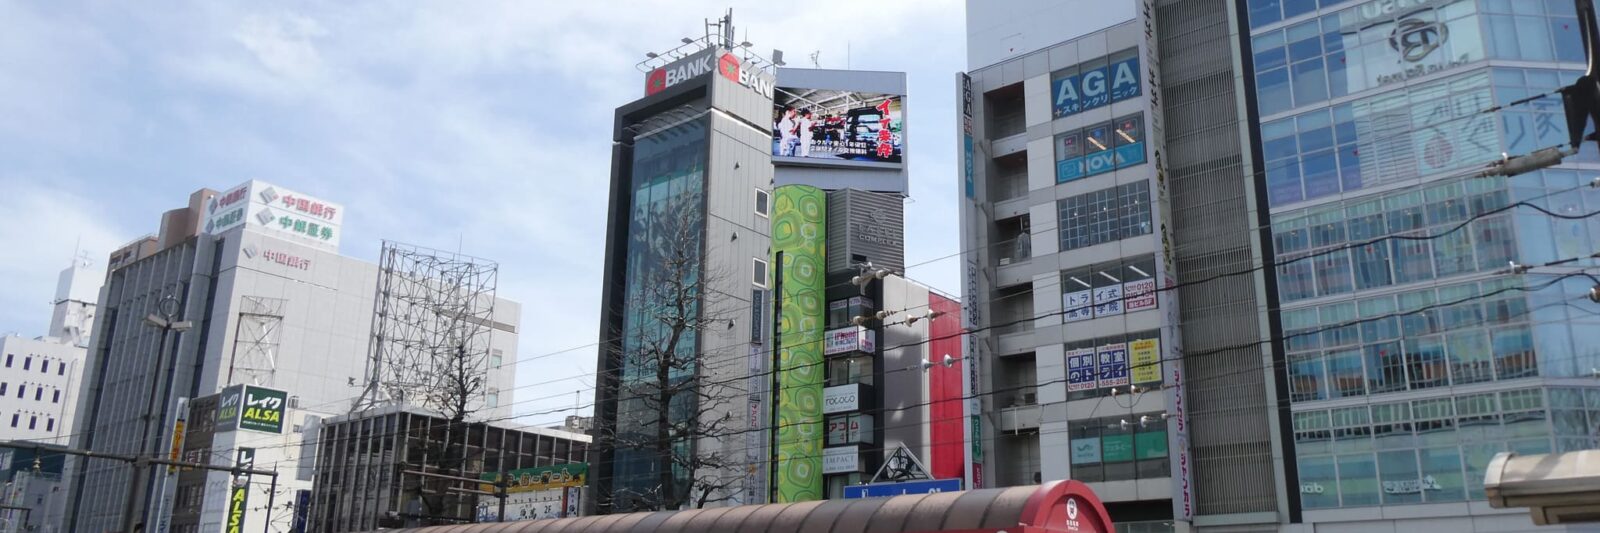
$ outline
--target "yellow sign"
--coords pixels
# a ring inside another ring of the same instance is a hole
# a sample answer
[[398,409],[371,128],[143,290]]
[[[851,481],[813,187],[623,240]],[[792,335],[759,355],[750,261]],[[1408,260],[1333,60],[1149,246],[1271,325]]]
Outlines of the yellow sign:
[[1136,340],[1129,343],[1131,376],[1131,382],[1135,384],[1160,382],[1162,378],[1162,364],[1158,338]]
[[[507,493],[528,492],[570,487],[581,487],[587,484],[587,463],[573,463],[569,464],[521,469],[508,472]],[[480,479],[492,483],[498,476],[493,473],[484,473]],[[491,492],[496,489],[490,484],[482,484],[481,490]]]
[[[169,460],[176,461],[180,460],[183,444],[186,421],[180,419],[175,421],[172,441],[172,445],[169,456]],[[168,466],[167,473],[175,473],[177,470],[177,466]]]
[[241,485],[233,487],[229,501],[227,526],[226,533],[243,533],[243,528],[245,516],[245,508],[247,500],[247,494],[246,487]]

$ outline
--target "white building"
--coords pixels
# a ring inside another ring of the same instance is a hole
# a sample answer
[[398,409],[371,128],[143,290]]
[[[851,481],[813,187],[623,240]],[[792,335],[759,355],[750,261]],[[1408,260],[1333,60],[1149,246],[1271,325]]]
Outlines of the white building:
[[[282,507],[311,486],[310,457],[300,445],[315,440],[318,419],[349,412],[365,388],[379,266],[337,253],[344,207],[266,183],[248,182],[220,193],[203,189],[190,198],[190,207],[166,213],[159,246],[139,248],[108,274],[102,293],[103,319],[96,326],[85,381],[92,392],[82,399],[72,445],[98,452],[133,455],[168,451],[180,398],[207,398],[235,385],[252,385],[285,392],[282,425],[277,431],[215,431],[202,448],[189,441],[181,448],[187,459],[232,466],[239,448],[255,449],[255,468],[279,471],[276,490],[257,475],[243,517],[246,529],[264,528],[269,497],[274,505],[272,527],[288,530]],[[231,495],[226,473],[185,475],[141,486],[135,493],[141,521],[154,530],[221,532],[225,521],[220,503]],[[84,532],[121,529],[131,469],[119,462],[92,459],[67,473],[71,482],[68,528]],[[490,330],[491,363],[505,366],[485,375],[486,386],[475,416],[505,417],[509,412],[520,305],[497,298]],[[176,299],[173,321],[190,322],[188,330],[166,332],[145,322],[164,299]],[[201,415],[188,421],[194,426],[217,423]],[[154,422],[146,423],[145,412],[155,414]]]

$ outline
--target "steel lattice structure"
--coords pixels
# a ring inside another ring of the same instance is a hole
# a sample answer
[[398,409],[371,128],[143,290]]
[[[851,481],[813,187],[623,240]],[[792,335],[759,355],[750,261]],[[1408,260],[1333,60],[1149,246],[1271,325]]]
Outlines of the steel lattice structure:
[[353,412],[384,404],[422,405],[448,415],[463,414],[468,410],[454,398],[468,397],[481,406],[488,363],[498,269],[498,263],[465,255],[384,240],[379,262],[366,388],[353,407]]
[[277,367],[277,352],[286,299],[255,296],[243,296],[240,300],[239,318],[236,324],[233,358],[228,383],[247,383],[252,385],[271,386]]

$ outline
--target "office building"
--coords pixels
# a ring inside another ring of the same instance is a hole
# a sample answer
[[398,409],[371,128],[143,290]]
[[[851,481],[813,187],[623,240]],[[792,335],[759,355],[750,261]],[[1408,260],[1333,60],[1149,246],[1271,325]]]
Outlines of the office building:
[[[1569,142],[1559,96],[1512,103],[1571,84],[1587,65],[1573,3],[1454,0],[1403,2],[1239,0],[1236,11],[1246,134],[1254,148],[1250,161],[1261,225],[1272,228],[1261,248],[1274,263],[1276,323],[1286,357],[1285,388],[1293,420],[1282,436],[1291,503],[1299,507],[1303,530],[1380,528],[1494,531],[1534,530],[1524,511],[1491,509],[1483,500],[1484,468],[1497,451],[1534,454],[1600,447],[1600,384],[1595,378],[1600,359],[1600,308],[1583,298],[1595,281],[1568,275],[1596,265],[1594,258],[1509,276],[1509,264],[1538,265],[1600,251],[1600,220],[1581,217],[1600,210],[1600,188],[1577,188],[1600,175],[1593,145],[1559,165],[1510,178],[1468,178],[1487,162]],[[1513,203],[1526,200],[1562,218]]]
[[[351,411],[368,383],[378,265],[338,254],[344,208],[276,185],[253,181],[219,192],[200,190],[188,206],[163,217],[163,230],[154,251],[140,241],[120,252],[119,266],[108,272],[90,350],[72,446],[112,454],[148,455],[171,449],[189,459],[232,467],[247,454],[256,468],[279,471],[274,493],[268,479],[252,478],[241,519],[248,529],[264,527],[268,502],[291,502],[299,490],[311,490],[314,449],[302,446],[321,419]],[[183,531],[220,531],[233,514],[231,481],[227,473],[188,471],[182,478],[162,472],[134,488],[136,522]],[[68,530],[114,530],[122,528],[132,469],[124,463],[99,459],[72,462]],[[514,365],[519,305],[496,298],[488,343],[508,367]],[[478,417],[508,416],[513,371],[488,372],[482,397],[472,402]],[[173,428],[183,416],[200,437],[173,447]],[[274,407],[271,423],[250,423],[251,407]],[[228,416],[195,416],[209,402]],[[239,411],[236,402],[260,401]]]
[[[1481,471],[1495,451],[1527,453],[1594,447],[1592,381],[1582,379],[1594,364],[1593,316],[1581,310],[1590,280],[1560,277],[1572,269],[1538,268],[1523,276],[1502,275],[1510,262],[1533,265],[1594,253],[1593,221],[1547,217],[1529,209],[1496,211],[1520,199],[1535,199],[1552,212],[1580,215],[1600,208],[1586,191],[1563,192],[1593,178],[1591,148],[1557,167],[1514,178],[1467,179],[1501,153],[1519,154],[1567,142],[1558,99],[1489,109],[1557,88],[1576,76],[1582,53],[1570,8],[1539,2],[1156,1],[1115,3],[1086,17],[1072,1],[1039,1],[997,9],[968,2],[970,78],[958,79],[964,100],[961,180],[968,319],[992,388],[1032,366],[1040,413],[1037,430],[985,405],[1000,434],[991,449],[1037,451],[1042,478],[1090,481],[1118,521],[1156,530],[1323,531],[1421,527],[1487,531],[1532,529],[1526,516],[1482,504]],[[1019,483],[1019,469],[997,464],[1003,484]],[[1145,275],[1154,277],[1155,299],[1146,297]],[[1151,435],[1165,427],[1166,447]]]
[[[497,521],[499,502],[494,496],[461,493],[450,488],[493,491],[492,486],[482,486],[418,473],[460,475],[463,468],[490,483],[503,471],[509,481],[506,521],[578,516],[587,479],[590,435],[543,427],[514,429],[502,423],[457,423],[416,406],[388,406],[357,414],[343,415],[325,421],[318,430],[316,485],[308,496],[311,511],[304,521],[308,531],[339,532]],[[449,446],[461,450],[459,455],[440,453]]]

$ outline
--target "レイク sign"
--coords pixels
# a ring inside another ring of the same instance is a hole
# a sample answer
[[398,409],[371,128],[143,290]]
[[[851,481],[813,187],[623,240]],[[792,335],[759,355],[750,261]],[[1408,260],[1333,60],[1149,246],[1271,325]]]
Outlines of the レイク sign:
[[240,429],[275,433],[281,433],[283,428],[283,418],[286,413],[287,395],[285,391],[245,385],[235,385],[224,390],[219,401],[215,419],[218,433]]

